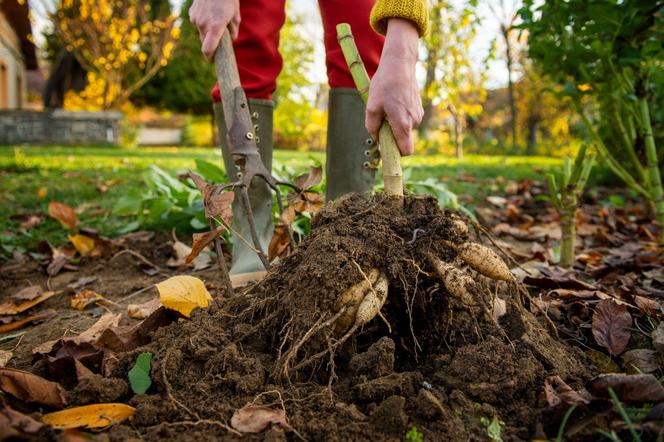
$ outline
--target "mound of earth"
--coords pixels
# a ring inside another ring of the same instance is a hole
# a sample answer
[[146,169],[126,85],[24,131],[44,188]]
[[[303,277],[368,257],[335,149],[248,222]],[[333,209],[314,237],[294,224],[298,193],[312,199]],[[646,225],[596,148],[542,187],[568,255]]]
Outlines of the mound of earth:
[[[262,282],[195,314],[191,318],[157,330],[150,344],[121,356],[110,376],[123,380],[139,352],[153,352],[152,394],[135,396],[127,403],[138,408],[133,421],[110,429],[111,439],[180,440],[221,440],[239,437],[231,427],[231,416],[247,404],[260,405],[285,412],[289,425],[276,425],[264,432],[248,435],[250,440],[401,440],[413,426],[428,440],[487,440],[487,424],[495,419],[504,423],[502,434],[504,440],[529,440],[536,435],[539,410],[545,405],[541,387],[546,376],[556,374],[573,387],[582,385],[592,374],[581,353],[563,344],[528,311],[528,295],[515,282],[497,282],[480,275],[460,260],[454,248],[469,241],[470,234],[459,214],[441,210],[433,198],[407,197],[402,206],[380,195],[367,201],[353,196],[328,205],[313,220],[312,232],[293,253],[274,267]],[[388,279],[387,299],[376,317],[346,337],[335,331],[335,307],[340,295],[363,279],[375,267]],[[431,266],[431,255],[473,278],[466,298],[448,291],[436,269]],[[127,385],[104,381],[95,395],[93,381],[85,386],[85,397],[122,395]]]

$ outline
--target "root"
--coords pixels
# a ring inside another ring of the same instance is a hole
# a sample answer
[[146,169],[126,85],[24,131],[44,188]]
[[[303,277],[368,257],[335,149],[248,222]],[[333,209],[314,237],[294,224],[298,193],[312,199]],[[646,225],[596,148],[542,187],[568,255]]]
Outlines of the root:
[[162,363],[162,367],[161,371],[162,375],[162,380],[166,389],[166,392],[170,400],[179,407],[186,411],[190,415],[195,417],[199,421],[201,421],[200,416],[196,413],[191,410],[185,405],[175,398],[172,392],[173,389],[167,377],[167,365],[171,354],[172,348],[167,351]]

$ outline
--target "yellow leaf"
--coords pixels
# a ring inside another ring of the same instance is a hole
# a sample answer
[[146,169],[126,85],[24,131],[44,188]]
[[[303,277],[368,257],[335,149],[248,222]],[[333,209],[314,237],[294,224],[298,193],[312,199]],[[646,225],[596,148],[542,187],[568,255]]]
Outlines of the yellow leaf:
[[90,255],[95,247],[95,240],[87,236],[79,234],[74,235],[69,235],[68,237],[70,241],[74,246],[80,255],[84,257]]
[[107,403],[103,404],[96,404],[76,407],[56,412],[46,414],[42,417],[42,421],[57,429],[64,429],[84,427],[91,428],[103,428],[122,421],[128,418],[132,418],[136,409],[128,405],[120,403]]
[[41,200],[45,199],[45,196],[46,198],[48,192],[48,188],[46,187],[40,187],[37,192],[38,198]]
[[195,307],[207,307],[212,298],[201,279],[186,275],[178,275],[170,278],[156,285],[160,295],[161,304],[167,308],[178,311],[188,318]]

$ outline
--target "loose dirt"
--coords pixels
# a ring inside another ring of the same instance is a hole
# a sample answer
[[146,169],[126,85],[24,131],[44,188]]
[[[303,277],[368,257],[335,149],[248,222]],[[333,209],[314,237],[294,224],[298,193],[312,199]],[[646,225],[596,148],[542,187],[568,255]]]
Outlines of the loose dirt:
[[[194,315],[191,319],[157,330],[152,344],[122,356],[109,376],[124,379],[138,352],[153,351],[153,394],[132,397],[128,403],[138,408],[133,422],[110,429],[111,439],[139,437],[149,440],[237,439],[228,427],[234,411],[250,403],[284,410],[297,434],[275,429],[249,437],[253,440],[400,440],[413,425],[428,440],[487,440],[486,424],[495,418],[504,423],[502,437],[506,440],[530,440],[537,431],[538,411],[545,405],[541,387],[546,376],[555,372],[572,386],[581,386],[592,374],[582,354],[549,335],[546,324],[540,324],[522,305],[528,301],[516,284],[496,283],[472,273],[481,290],[475,291],[476,303],[471,306],[449,295],[427,265],[425,256],[429,253],[462,267],[444,241],[465,242],[468,234],[458,229],[459,214],[440,210],[432,198],[407,198],[402,209],[380,196],[368,201],[351,196],[328,207],[315,217],[312,232],[293,254],[274,267],[261,283]],[[331,326],[311,333],[312,327],[329,318],[338,295],[359,280],[371,267],[379,267],[390,279],[389,296],[381,314],[338,347]],[[496,295],[506,301],[507,311],[497,322],[483,305],[490,305]],[[285,363],[283,355],[291,351],[292,360]]]

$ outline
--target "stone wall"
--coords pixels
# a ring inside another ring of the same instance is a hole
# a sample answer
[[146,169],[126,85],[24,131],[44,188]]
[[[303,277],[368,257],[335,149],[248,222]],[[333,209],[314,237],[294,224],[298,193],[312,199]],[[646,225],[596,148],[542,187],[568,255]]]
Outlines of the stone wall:
[[33,144],[120,144],[120,122],[123,116],[120,112],[79,112],[58,110],[52,111],[0,110],[0,145]]

